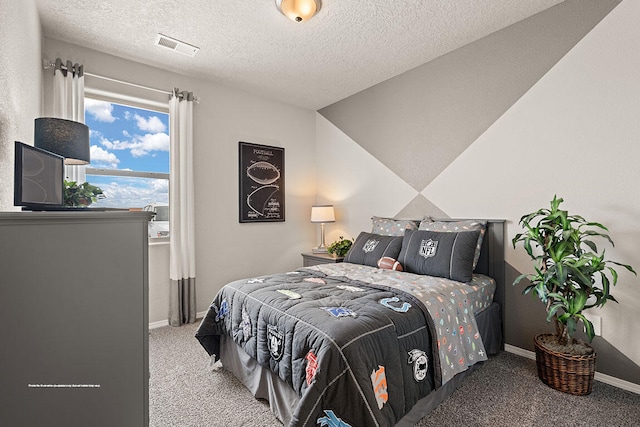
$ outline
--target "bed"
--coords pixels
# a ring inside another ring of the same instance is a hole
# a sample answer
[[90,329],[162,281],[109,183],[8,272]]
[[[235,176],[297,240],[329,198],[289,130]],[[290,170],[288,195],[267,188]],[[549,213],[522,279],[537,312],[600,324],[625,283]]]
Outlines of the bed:
[[[504,222],[499,220],[426,220],[410,223],[389,219],[376,222],[375,216],[372,232],[360,233],[343,263],[315,265],[289,272],[237,280],[226,285],[215,298],[196,332],[196,337],[208,354],[236,376],[256,397],[268,400],[274,415],[287,426],[409,426],[415,424],[455,390],[457,386],[491,354],[499,352],[503,346],[502,326],[504,295]],[[377,267],[382,257],[398,260],[405,271]],[[469,229],[466,225],[479,223],[482,227]]]

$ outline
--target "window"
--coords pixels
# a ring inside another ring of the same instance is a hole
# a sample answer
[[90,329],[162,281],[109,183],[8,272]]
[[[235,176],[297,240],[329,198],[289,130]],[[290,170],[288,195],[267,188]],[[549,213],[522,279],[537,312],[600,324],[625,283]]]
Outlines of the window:
[[91,152],[91,163],[86,169],[86,180],[102,189],[106,197],[98,201],[95,206],[100,207],[137,209],[157,213],[149,226],[149,237],[165,237],[169,235],[169,217],[168,213],[169,195],[169,114],[165,111],[152,110],[113,102],[85,97],[85,122],[90,130]]

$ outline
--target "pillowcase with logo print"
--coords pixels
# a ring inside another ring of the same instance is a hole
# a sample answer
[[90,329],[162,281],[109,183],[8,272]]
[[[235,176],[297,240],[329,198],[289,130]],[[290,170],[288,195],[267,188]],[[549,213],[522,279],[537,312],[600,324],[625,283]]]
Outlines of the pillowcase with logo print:
[[404,266],[404,271],[418,274],[442,277],[466,283],[472,279],[474,254],[480,231],[446,232],[440,232],[421,230],[407,230],[403,238],[401,251],[397,260]]
[[469,220],[447,221],[439,221],[427,220],[425,219],[420,223],[419,230],[425,230],[443,232],[458,232],[479,230],[478,240],[475,251],[473,267],[475,269],[481,253],[483,239],[487,224],[487,220]]
[[352,245],[345,257],[344,262],[377,267],[377,263],[380,258],[385,257],[397,258],[401,249],[403,238],[402,236],[385,236],[373,233],[361,232]]

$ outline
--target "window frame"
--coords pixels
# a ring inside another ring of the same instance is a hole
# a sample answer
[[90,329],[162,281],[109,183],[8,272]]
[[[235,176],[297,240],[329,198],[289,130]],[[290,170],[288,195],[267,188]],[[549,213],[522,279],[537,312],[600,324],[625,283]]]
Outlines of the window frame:
[[[166,103],[129,95],[89,87],[85,87],[84,99],[88,98],[101,101],[118,104],[122,106],[143,109],[149,111],[165,114],[169,117],[168,123],[170,126],[170,112],[168,98]],[[170,173],[141,171],[95,168],[85,166],[85,175],[92,175],[137,178],[158,179],[166,179],[170,186]],[[171,232],[167,237],[149,236],[149,244],[169,243]],[[172,165],[169,162],[169,171]],[[168,154],[171,155],[171,149]]]

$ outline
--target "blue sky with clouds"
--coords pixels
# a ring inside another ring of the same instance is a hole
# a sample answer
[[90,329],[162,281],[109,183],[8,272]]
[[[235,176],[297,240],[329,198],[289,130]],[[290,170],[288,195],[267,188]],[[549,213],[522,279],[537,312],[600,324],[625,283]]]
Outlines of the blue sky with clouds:
[[[90,128],[91,158],[91,168],[128,170],[169,173],[169,132],[168,125],[169,115],[165,113],[141,109],[93,99],[85,98],[85,123]],[[151,203],[168,204],[168,180],[139,178],[87,175],[87,181],[100,187],[107,197],[95,205],[105,207],[141,207]]]

